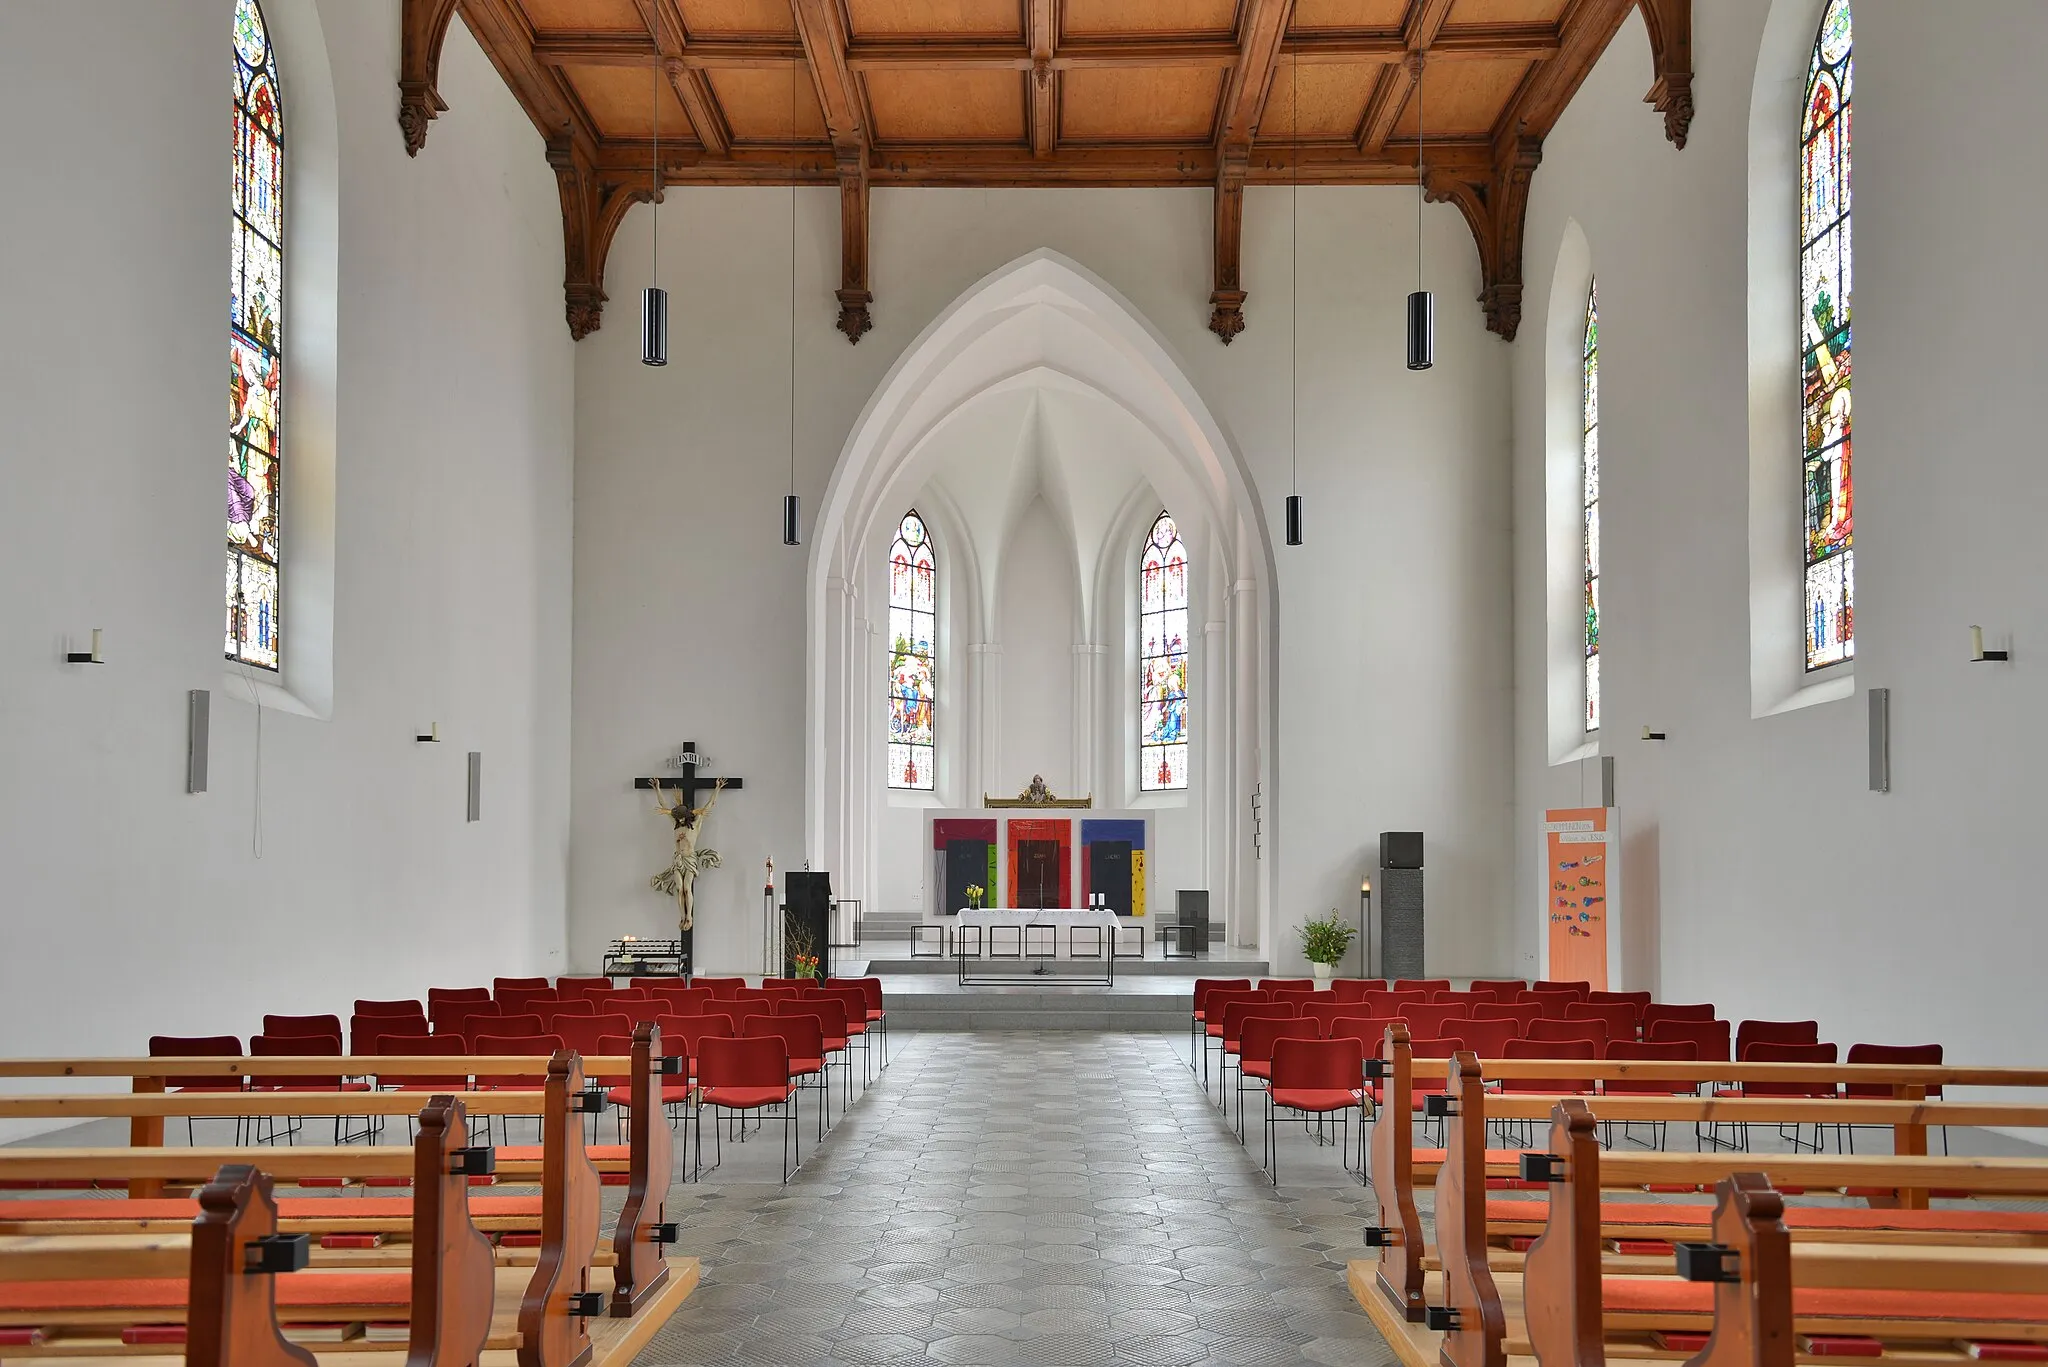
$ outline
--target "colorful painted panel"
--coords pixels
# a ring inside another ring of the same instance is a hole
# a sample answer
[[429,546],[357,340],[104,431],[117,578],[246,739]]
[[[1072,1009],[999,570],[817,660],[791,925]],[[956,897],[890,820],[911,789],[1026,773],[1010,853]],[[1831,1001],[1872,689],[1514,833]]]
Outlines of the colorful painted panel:
[[1072,905],[1071,853],[1072,821],[1067,819],[1012,819],[1007,822],[1006,841],[1009,875],[1008,907],[1066,907]]
[[1098,891],[1107,895],[1110,905],[1124,915],[1143,916],[1145,908],[1145,887],[1146,821],[1127,819],[1084,819],[1081,823],[1081,858],[1083,902]]
[[284,257],[284,135],[275,57],[257,0],[236,0],[233,28],[233,196],[231,209],[230,406],[224,647],[227,659],[271,670],[281,667],[279,622],[281,449],[280,438]]
[[1187,788],[1189,732],[1188,663],[1190,649],[1188,559],[1174,519],[1163,510],[1152,526],[1141,555],[1139,586],[1139,787],[1147,792]]
[[904,515],[891,548],[888,629],[891,642],[888,687],[888,786],[893,789],[931,791],[935,789],[936,563],[928,532],[915,508]]
[[982,888],[982,906],[992,907],[1000,904],[1000,888],[997,877],[997,821],[993,819],[968,819],[950,818],[933,820],[932,833],[936,909],[942,914],[951,914],[970,904],[967,888],[974,885]]
[[1802,482],[1807,670],[1824,668],[1854,657],[1853,493],[1851,399],[1851,302],[1853,290],[1851,219],[1852,32],[1850,0],[1829,0],[1812,51],[1801,125],[1801,319],[1803,453]]
[[1600,482],[1599,451],[1599,378],[1597,284],[1589,290],[1583,339],[1582,489],[1583,529],[1585,692],[1585,728],[1589,733],[1600,728],[1599,604],[1600,552],[1599,496]]

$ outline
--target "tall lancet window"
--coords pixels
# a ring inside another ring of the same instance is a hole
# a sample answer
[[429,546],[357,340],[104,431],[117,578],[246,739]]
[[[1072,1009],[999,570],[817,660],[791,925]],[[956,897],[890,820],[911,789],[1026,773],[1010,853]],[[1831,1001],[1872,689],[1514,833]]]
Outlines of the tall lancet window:
[[280,399],[283,322],[284,239],[283,230],[284,136],[276,63],[266,25],[256,0],[236,0],[233,25],[233,191],[231,233],[231,303],[225,607],[225,655],[230,660],[276,671],[280,665]]
[[1188,708],[1189,594],[1187,554],[1173,517],[1162,510],[1152,526],[1142,551],[1139,580],[1140,788],[1145,791],[1186,789],[1189,737]]
[[926,526],[915,508],[904,515],[890,553],[889,631],[891,642],[889,678],[888,786],[893,789],[932,791],[935,786],[934,710],[935,706],[936,565]]
[[1583,337],[1583,389],[1582,466],[1585,688],[1585,728],[1589,733],[1600,728],[1599,590],[1600,562],[1599,373],[1597,283],[1589,289]]
[[1849,660],[1854,656],[1853,493],[1851,399],[1851,309],[1852,287],[1851,204],[1852,40],[1850,0],[1828,0],[1811,56],[1801,127],[1801,320],[1806,668],[1811,671]]

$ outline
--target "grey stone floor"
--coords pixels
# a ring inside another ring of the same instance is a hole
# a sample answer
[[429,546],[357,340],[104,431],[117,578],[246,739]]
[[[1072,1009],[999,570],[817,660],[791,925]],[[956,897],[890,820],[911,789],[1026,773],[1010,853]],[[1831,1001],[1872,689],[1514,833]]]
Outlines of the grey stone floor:
[[1256,1165],[1257,1133],[1243,1150],[1168,1035],[1002,1034],[898,1036],[892,1063],[782,1188],[774,1122],[739,1150],[728,1140],[720,1172],[672,1190],[669,1216],[682,1222],[680,1251],[703,1258],[703,1284],[637,1361],[647,1367],[711,1364],[901,1363],[1004,1364],[1390,1363],[1393,1356],[1344,1288],[1343,1261],[1359,1249],[1367,1195],[1339,1166],[1336,1151],[1290,1135],[1282,1154],[1282,1176],[1305,1185],[1272,1188]]

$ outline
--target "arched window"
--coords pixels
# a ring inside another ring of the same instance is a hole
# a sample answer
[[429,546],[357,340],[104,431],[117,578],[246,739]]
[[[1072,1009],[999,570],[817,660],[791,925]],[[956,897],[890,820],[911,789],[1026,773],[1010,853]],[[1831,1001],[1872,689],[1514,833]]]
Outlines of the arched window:
[[279,667],[280,397],[283,324],[284,237],[283,232],[284,134],[276,63],[265,21],[256,0],[236,0],[233,28],[233,190],[231,242],[230,416],[225,597],[225,651],[227,659],[276,671]]
[[1163,510],[1152,525],[1141,556],[1139,649],[1140,705],[1140,789],[1151,792],[1187,788],[1189,595],[1187,554],[1172,516]]
[[1852,37],[1850,0],[1828,0],[1812,50],[1801,125],[1801,319],[1806,667],[1810,672],[1853,658],[1853,499],[1851,397],[1851,171]]
[[1589,288],[1583,335],[1582,501],[1583,519],[1585,729],[1590,732],[1600,728],[1599,593],[1600,514],[1598,313],[1597,283]]
[[926,526],[914,508],[903,517],[890,552],[889,630],[891,642],[889,681],[888,787],[895,789],[934,791],[934,722],[936,565]]

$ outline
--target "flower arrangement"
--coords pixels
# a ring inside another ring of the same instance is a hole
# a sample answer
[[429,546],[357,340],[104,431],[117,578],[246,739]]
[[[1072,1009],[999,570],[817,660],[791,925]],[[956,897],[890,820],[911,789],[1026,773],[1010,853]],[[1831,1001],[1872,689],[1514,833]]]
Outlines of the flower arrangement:
[[1301,944],[1304,957],[1312,964],[1334,965],[1342,960],[1356,934],[1356,929],[1340,920],[1337,910],[1332,908],[1327,914],[1304,922],[1300,928]]
[[971,909],[981,910],[983,900],[986,894],[985,890],[980,884],[970,884],[964,890]]
[[799,978],[813,979],[818,978],[820,963],[817,955],[799,953],[792,956],[794,975]]

